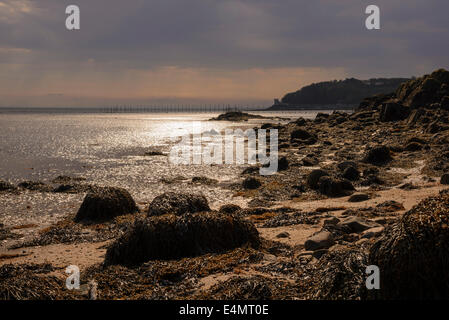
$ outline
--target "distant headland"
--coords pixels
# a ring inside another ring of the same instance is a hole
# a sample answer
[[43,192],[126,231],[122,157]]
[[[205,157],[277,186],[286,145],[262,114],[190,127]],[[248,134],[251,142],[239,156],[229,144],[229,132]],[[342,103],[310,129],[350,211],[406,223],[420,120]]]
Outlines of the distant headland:
[[316,83],[306,86],[295,92],[287,93],[281,100],[275,99],[274,104],[267,110],[290,110],[313,109],[352,109],[360,104],[365,97],[380,94],[385,94],[394,92],[399,85],[411,79],[405,78],[378,78],[366,80],[360,80],[353,78],[342,80],[336,80]]

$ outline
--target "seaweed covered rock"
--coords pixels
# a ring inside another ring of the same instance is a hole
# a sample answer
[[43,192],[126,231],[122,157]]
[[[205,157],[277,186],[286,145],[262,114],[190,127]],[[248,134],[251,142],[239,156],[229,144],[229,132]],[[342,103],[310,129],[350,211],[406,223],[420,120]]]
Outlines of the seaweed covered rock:
[[210,253],[219,253],[239,247],[248,245],[257,249],[260,245],[259,234],[253,224],[237,217],[213,212],[208,212],[181,216],[169,215],[138,220],[130,231],[125,234],[108,248],[105,259],[105,265],[137,265],[152,260],[167,260],[198,256]]
[[310,286],[313,290],[313,295],[309,298],[323,300],[358,300],[364,298],[366,293],[365,281],[366,277],[365,273],[367,264],[367,258],[363,251],[357,250],[342,249],[331,251],[320,258],[319,262],[315,265],[311,275],[306,281],[316,282]]
[[382,165],[387,163],[392,160],[391,154],[390,153],[390,149],[386,146],[376,146],[368,151],[363,159],[363,161],[374,165]]
[[0,300],[48,300],[63,299],[72,300],[76,299],[76,295],[65,287],[65,282],[61,282],[56,276],[49,274],[56,269],[49,264],[23,264],[19,265],[8,264],[0,266]]
[[204,211],[209,211],[210,209],[207,199],[201,194],[168,192],[154,198],[154,199],[149,206],[148,213],[149,216],[158,216],[166,214],[172,213],[176,215],[182,215],[188,213],[194,213]]
[[81,206],[76,215],[75,221],[104,221],[112,219],[117,216],[134,213],[138,211],[136,204],[132,197],[127,190],[121,188],[105,187],[95,187],[86,195]]
[[403,215],[402,219],[385,231],[380,239],[371,247],[369,257],[369,264],[377,265],[380,269],[381,289],[371,293],[373,298],[382,299],[449,299],[449,261],[448,257],[449,249],[449,191],[442,191],[439,196],[431,197],[424,200]]

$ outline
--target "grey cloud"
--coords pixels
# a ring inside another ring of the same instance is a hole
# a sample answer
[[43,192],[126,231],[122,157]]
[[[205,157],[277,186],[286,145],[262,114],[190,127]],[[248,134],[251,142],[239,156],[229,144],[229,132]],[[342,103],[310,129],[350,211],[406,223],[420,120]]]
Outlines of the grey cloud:
[[[89,59],[93,59],[104,68],[151,68],[170,65],[187,67],[222,68],[239,69],[243,68],[302,67],[341,67],[354,76],[385,75],[411,75],[420,73],[422,67],[449,67],[449,22],[447,15],[449,4],[446,0],[411,0],[407,1],[393,0],[320,0],[316,1],[294,0],[138,0],[130,1],[108,0],[83,0],[69,1],[39,0],[26,2],[38,9],[27,13],[18,13],[16,18],[6,22],[0,19],[0,47],[22,48],[32,50],[30,61],[43,66],[64,65],[68,70]],[[382,30],[368,32],[364,27],[364,8],[369,4],[380,5]],[[65,6],[75,3],[81,7],[81,31],[71,32],[64,29]],[[7,61],[11,53],[0,52],[0,61]],[[2,0],[7,4],[18,0]]]

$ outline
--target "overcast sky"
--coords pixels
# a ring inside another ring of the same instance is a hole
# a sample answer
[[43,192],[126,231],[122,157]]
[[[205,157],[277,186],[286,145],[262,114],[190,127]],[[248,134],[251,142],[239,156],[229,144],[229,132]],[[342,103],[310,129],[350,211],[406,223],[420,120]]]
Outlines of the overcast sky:
[[[313,82],[354,77],[358,78],[418,76],[442,67],[449,69],[449,0],[231,0],[15,0],[0,0],[0,106],[20,106],[97,105],[121,103],[137,104],[161,102],[248,103],[262,103],[267,105],[275,98]],[[71,4],[79,5],[81,12],[81,31],[68,31],[65,27],[65,7]],[[381,30],[370,30],[365,29],[365,7],[371,3],[381,8]]]

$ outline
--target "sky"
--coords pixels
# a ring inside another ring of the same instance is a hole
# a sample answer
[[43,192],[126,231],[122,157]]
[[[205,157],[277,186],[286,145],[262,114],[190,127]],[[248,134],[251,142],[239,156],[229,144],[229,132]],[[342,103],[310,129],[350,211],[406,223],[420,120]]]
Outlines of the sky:
[[[121,104],[198,103],[221,103],[259,105],[269,105],[273,100],[310,83],[352,77],[363,79],[378,77],[407,77],[427,74],[438,68],[449,68],[449,1],[443,0],[218,0],[0,0],[0,106],[97,106]],[[365,8],[372,3],[380,8],[381,30],[367,30],[365,26]],[[81,19],[80,30],[70,31],[66,29],[66,7],[73,4],[79,6]]]

